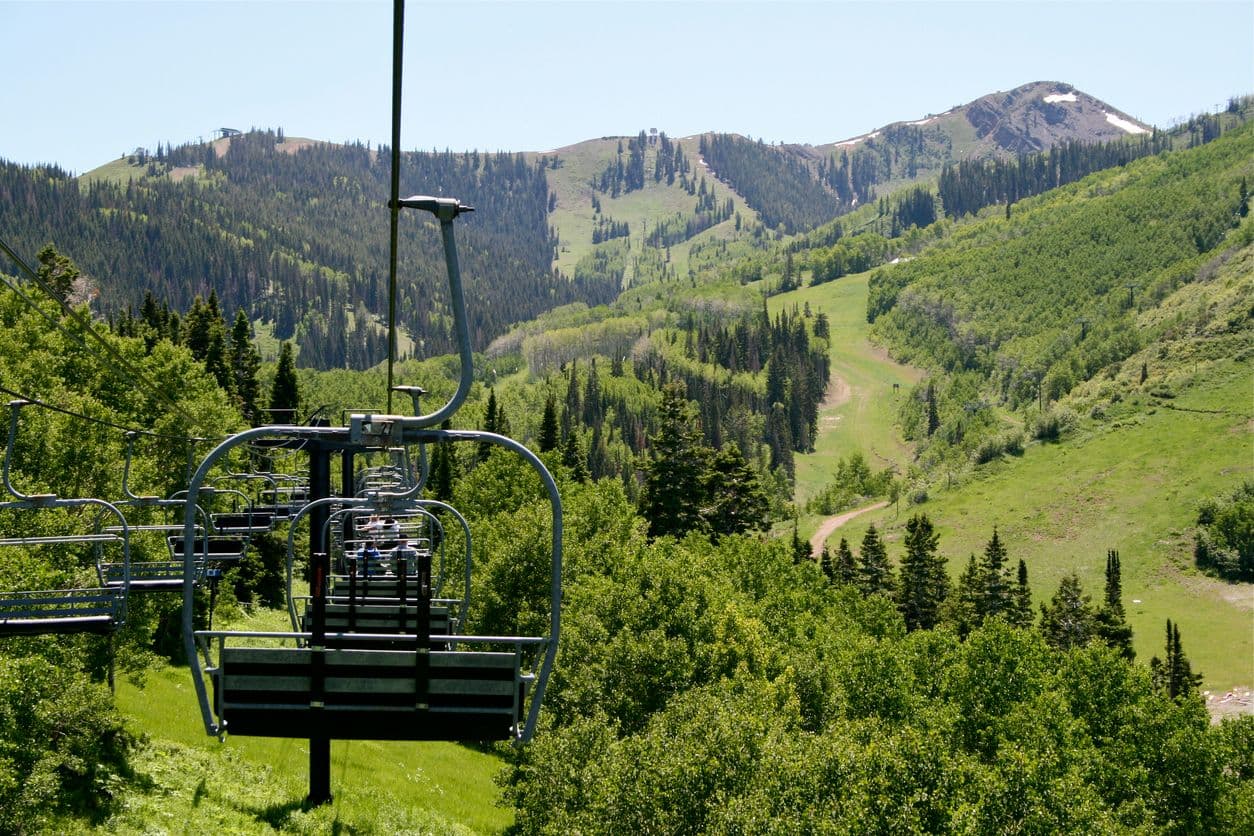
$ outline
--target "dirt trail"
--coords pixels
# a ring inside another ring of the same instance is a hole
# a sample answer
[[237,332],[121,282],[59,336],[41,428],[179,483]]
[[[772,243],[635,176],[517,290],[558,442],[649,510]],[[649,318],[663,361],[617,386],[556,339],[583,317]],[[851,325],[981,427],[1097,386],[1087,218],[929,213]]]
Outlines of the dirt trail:
[[890,503],[885,500],[860,508],[829,517],[824,520],[810,540],[811,553],[816,557],[820,555],[824,544],[830,535],[838,528],[859,515],[886,507]]

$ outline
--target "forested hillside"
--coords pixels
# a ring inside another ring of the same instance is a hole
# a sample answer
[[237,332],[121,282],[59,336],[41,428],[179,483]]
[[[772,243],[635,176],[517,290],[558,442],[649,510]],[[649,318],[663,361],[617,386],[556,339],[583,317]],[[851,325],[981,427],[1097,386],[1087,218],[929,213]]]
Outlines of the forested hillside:
[[[387,200],[389,154],[356,145],[303,144],[291,151],[279,133],[260,131],[233,137],[220,157],[212,144],[176,147],[135,163],[135,179],[82,183],[58,170],[0,164],[0,223],[11,246],[30,255],[49,242],[74,259],[98,287],[97,309],[109,316],[139,306],[147,291],[176,310],[186,310],[194,297],[216,292],[225,310],[246,309],[251,319],[272,322],[277,337],[297,339],[302,363],[320,368],[371,365],[387,355],[379,321],[387,313]],[[546,220],[549,196],[544,163],[531,164],[514,154],[405,153],[401,193],[450,193],[477,209],[459,228],[461,258],[470,302],[472,340],[481,347],[513,323],[568,301],[605,302],[617,295],[618,287],[605,282],[560,279],[550,269],[553,245]],[[442,255],[437,238],[419,234],[418,222],[408,216],[402,226],[398,323],[428,354],[445,352],[451,346]]]
[[[906,419],[906,432],[918,439],[939,439],[969,447],[986,436],[979,428],[991,413],[963,408],[983,398],[1013,410],[1035,407],[1048,433],[1049,407],[1080,383],[1109,370],[1159,336],[1180,325],[1149,314],[1172,292],[1190,282],[1206,281],[1230,251],[1250,243],[1248,182],[1254,177],[1254,132],[1248,124],[1199,149],[1167,153],[1098,174],[1040,198],[1016,204],[1009,219],[990,219],[958,231],[918,259],[881,270],[872,276],[867,316],[898,357],[948,373],[947,392],[937,404],[935,387],[920,394],[919,408]],[[1249,327],[1239,306],[1228,326],[1235,332]]]

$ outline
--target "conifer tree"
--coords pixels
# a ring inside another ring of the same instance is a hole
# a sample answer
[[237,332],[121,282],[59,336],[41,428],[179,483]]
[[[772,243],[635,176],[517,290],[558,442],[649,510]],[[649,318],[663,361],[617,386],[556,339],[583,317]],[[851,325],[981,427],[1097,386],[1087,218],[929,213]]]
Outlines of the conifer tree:
[[582,483],[587,481],[589,475],[584,455],[578,437],[578,432],[573,430],[565,438],[562,450],[562,462],[570,470],[572,478],[576,481]]
[[971,553],[968,563],[959,578],[955,592],[946,602],[945,611],[945,620],[953,626],[960,638],[964,638],[972,631],[983,623],[980,607],[981,591],[981,571],[975,555]]
[[926,514],[916,514],[907,522],[904,543],[906,552],[901,561],[897,594],[898,607],[902,613],[908,630],[932,629],[938,621],[940,608],[949,593],[949,581],[944,558],[937,553],[939,538]]
[[295,424],[300,401],[299,386],[294,364],[292,346],[289,341],[282,341],[277,368],[271,390],[269,405],[273,422]]
[[846,539],[842,537],[839,542],[835,559],[835,581],[840,585],[848,585],[856,583],[858,576],[857,562]]
[[260,396],[260,383],[258,377],[260,357],[251,340],[251,327],[245,312],[241,309],[237,313],[231,333],[230,350],[230,361],[234,393],[243,415],[250,425],[257,426],[260,420],[258,404]]
[[667,535],[681,536],[688,531],[699,530],[705,525],[700,512],[705,500],[704,492],[708,481],[709,455],[689,408],[682,384],[672,383],[663,389],[658,432],[649,438],[649,460],[645,466],[645,480],[641,501],[641,513],[648,520],[650,536],[657,537]]
[[708,529],[716,535],[734,534],[764,528],[769,518],[769,501],[757,475],[745,460],[736,444],[727,444],[712,458],[706,490],[705,516]]
[[1124,657],[1130,660],[1136,655],[1132,645],[1132,628],[1127,624],[1122,600],[1119,553],[1114,550],[1108,550],[1107,557],[1104,601],[1097,614],[1097,635],[1108,645],[1119,650]]
[[891,595],[895,585],[885,546],[875,526],[871,525],[867,529],[861,544],[858,571],[858,586],[864,597],[879,594]]
[[[483,432],[499,433],[498,408],[494,388],[490,388],[483,421]],[[477,444],[477,460],[481,462],[487,460],[491,453],[493,446],[490,442],[482,441]]]
[[1024,560],[1018,560],[1017,583],[1014,592],[1014,604],[1011,611],[1010,620],[1014,626],[1024,628],[1032,626],[1033,616],[1031,594],[1028,579],[1028,570]]
[[[428,488],[433,498],[445,502],[451,502],[453,497],[453,488],[456,475],[456,459],[453,444],[442,442],[434,445],[431,464],[431,472]],[[441,424],[441,429],[451,429],[451,420],[447,419]]]
[[820,558],[820,567],[829,583],[836,583],[836,570],[832,555],[826,543],[822,547]]
[[926,391],[926,406],[927,434],[930,438],[939,427],[939,420],[934,383],[929,381]]
[[1007,553],[995,525],[992,537],[986,546],[981,564],[981,592],[978,605],[981,624],[986,619],[996,616],[1009,616],[1014,602],[1011,592],[1006,564],[1007,560]]
[[1178,625],[1168,619],[1166,625],[1166,660],[1161,660],[1156,656],[1152,658],[1150,664],[1151,676],[1156,686],[1173,699],[1179,699],[1194,694],[1202,679],[1201,675],[1193,673],[1190,662],[1183,653]]
[[556,413],[555,395],[549,394],[546,399],[545,406],[540,425],[538,439],[539,452],[548,452],[554,450],[558,446],[559,434],[558,421]]
[[807,560],[812,559],[812,553],[808,543],[799,536],[798,520],[794,517],[794,525],[792,533],[791,544],[794,563],[800,564]]
[[1061,580],[1058,590],[1048,605],[1042,603],[1040,628],[1046,642],[1056,649],[1064,650],[1083,646],[1096,635],[1097,617],[1088,596],[1084,594],[1078,578],[1074,573],[1070,573]]
[[81,274],[80,270],[70,258],[59,253],[52,245],[48,244],[35,255],[39,265],[36,269],[36,274],[58,301],[63,302],[67,301],[77,280]]

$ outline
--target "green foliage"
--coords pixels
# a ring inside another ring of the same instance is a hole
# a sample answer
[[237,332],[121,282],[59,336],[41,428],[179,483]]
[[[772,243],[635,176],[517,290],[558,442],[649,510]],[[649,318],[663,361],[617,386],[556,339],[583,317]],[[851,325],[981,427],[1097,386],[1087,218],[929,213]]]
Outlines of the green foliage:
[[1195,535],[1194,557],[1199,568],[1212,571],[1224,578],[1243,581],[1254,581],[1254,482],[1245,481],[1225,497],[1207,499],[1199,507],[1197,519],[1198,530]]
[[906,550],[899,567],[899,584],[896,590],[898,605],[908,630],[931,629],[938,623],[942,606],[948,596],[950,585],[945,560],[938,552],[939,537],[926,515],[916,514],[907,523],[904,543]]
[[92,682],[83,674],[36,655],[16,655],[0,654],[0,830],[11,833],[47,831],[60,826],[60,816],[79,816],[96,823],[109,814],[131,777],[127,758],[135,742],[123,726],[104,685]]
[[269,398],[269,409],[272,421],[279,423],[297,423],[301,399],[298,379],[296,375],[291,342],[284,341],[281,346],[277,367]]
[[[387,201],[390,164],[389,149],[311,142],[294,154],[275,131],[251,131],[231,139],[229,152],[219,157],[207,143],[169,149],[166,164],[199,167],[198,175],[175,182],[161,170],[117,184],[99,179],[88,184],[49,169],[0,163],[0,218],[14,248],[32,252],[52,238],[100,285],[102,313],[115,317],[153,290],[176,310],[185,310],[208,286],[229,310],[246,309],[252,319],[273,323],[279,339],[296,339],[305,365],[365,368],[386,357],[386,341],[375,320],[387,314],[387,224],[378,223],[377,208]],[[439,188],[479,210],[473,222],[458,228],[459,256],[466,276],[475,276],[484,304],[469,306],[471,335],[479,348],[517,322],[556,305],[579,300],[598,304],[612,301],[621,285],[584,276],[571,281],[550,269],[554,243],[549,229],[547,163],[505,153],[408,152],[403,155],[401,188],[407,195]],[[408,217],[401,230],[397,318],[401,331],[436,354],[452,350],[454,340],[443,290],[447,282],[438,235]]]
[[[925,398],[902,407],[902,423],[908,437],[929,439],[928,446],[957,446],[978,463],[992,461],[1007,450],[1008,428],[995,418],[995,407],[1024,411],[1027,432],[1040,440],[1056,440],[1073,431],[1081,421],[1075,410],[1053,404],[1141,350],[1147,341],[1202,316],[1199,310],[1174,321],[1150,312],[1184,284],[1205,284],[1246,239],[1237,205],[1239,180],[1249,174],[1248,160],[1254,157],[1254,131],[1248,125],[1232,130],[1204,146],[1141,159],[1019,203],[1009,219],[991,216],[962,227],[912,260],[877,270],[871,277],[866,313],[874,334],[889,344],[896,359],[946,372],[936,380],[936,430],[929,435]],[[946,455],[924,451],[924,463],[938,464]],[[1229,303],[1217,287],[1212,289],[1223,310]]]
[[865,598],[878,594],[891,595],[895,589],[896,585],[888,558],[885,544],[873,524],[868,527],[862,541],[859,554],[857,586]]
[[812,513],[828,515],[853,507],[866,499],[886,494],[893,479],[893,471],[889,467],[877,473],[872,473],[861,452],[855,452],[838,460],[834,480],[807,502],[806,510]]

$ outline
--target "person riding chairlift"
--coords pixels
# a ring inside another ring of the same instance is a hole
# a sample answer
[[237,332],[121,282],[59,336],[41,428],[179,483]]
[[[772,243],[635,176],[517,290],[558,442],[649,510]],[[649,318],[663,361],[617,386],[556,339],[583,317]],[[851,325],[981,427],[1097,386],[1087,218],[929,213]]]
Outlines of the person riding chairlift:
[[374,576],[384,574],[385,569],[381,553],[373,541],[366,541],[360,545],[357,552],[358,570],[360,574],[367,576]]

